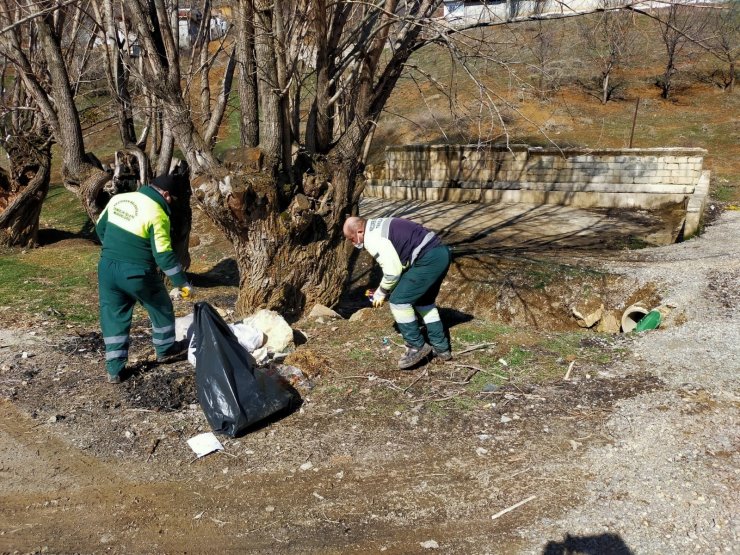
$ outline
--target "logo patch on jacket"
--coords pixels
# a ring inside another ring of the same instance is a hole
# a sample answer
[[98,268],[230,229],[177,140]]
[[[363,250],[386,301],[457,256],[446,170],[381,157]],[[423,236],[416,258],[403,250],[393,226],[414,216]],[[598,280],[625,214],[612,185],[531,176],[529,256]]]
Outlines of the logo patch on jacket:
[[136,204],[129,200],[121,200],[114,203],[112,211],[115,216],[127,221],[131,221],[138,216],[138,208]]

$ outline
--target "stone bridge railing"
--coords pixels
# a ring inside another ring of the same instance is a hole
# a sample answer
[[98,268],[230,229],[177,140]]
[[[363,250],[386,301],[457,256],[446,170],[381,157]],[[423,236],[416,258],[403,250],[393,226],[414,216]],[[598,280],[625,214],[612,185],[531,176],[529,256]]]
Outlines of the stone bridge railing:
[[709,173],[703,169],[704,149],[694,148],[614,149],[564,149],[531,147],[524,145],[479,147],[467,145],[412,145],[386,148],[385,165],[368,168],[364,195],[397,200],[412,200],[491,203],[559,204],[583,208],[619,208],[652,210],[679,206],[687,210],[683,233],[685,237],[693,235],[700,225],[709,185]]

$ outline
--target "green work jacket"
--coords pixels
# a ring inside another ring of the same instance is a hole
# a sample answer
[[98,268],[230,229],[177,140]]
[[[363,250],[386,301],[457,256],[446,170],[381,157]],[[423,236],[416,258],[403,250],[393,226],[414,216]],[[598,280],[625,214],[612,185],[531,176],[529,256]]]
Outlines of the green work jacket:
[[179,287],[187,283],[187,278],[172,248],[170,234],[170,213],[169,206],[160,193],[147,185],[136,192],[124,193],[113,196],[96,223],[96,231],[102,244],[101,258],[141,265],[153,269],[157,266],[169,277],[175,287]]

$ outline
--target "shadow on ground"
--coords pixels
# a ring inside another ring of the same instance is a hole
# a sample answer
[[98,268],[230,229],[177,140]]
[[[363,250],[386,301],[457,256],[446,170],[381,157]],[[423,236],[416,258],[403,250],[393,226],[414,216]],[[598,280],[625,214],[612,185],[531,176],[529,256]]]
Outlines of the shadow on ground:
[[618,534],[605,533],[604,534],[589,536],[573,536],[567,534],[562,542],[549,541],[543,550],[542,555],[634,555],[634,553],[624,542]]

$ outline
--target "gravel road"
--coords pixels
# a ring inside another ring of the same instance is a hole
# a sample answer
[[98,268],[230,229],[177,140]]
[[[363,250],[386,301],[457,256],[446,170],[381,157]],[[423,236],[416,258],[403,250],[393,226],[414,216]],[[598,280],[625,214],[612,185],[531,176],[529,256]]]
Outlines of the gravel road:
[[541,521],[520,533],[532,543],[526,553],[543,553],[542,537],[562,537],[561,541],[546,545],[544,553],[740,553],[740,451],[738,378],[740,362],[740,212],[727,212],[699,238],[671,246],[633,251],[618,259],[605,262],[607,270],[627,274],[643,282],[662,283],[662,298],[675,307],[663,328],[642,334],[635,340],[633,354],[614,371],[617,376],[643,371],[657,375],[665,384],[665,388],[623,401],[605,425],[604,432],[613,439],[608,445],[592,449],[584,459],[584,471],[592,477],[579,504],[556,521]]

